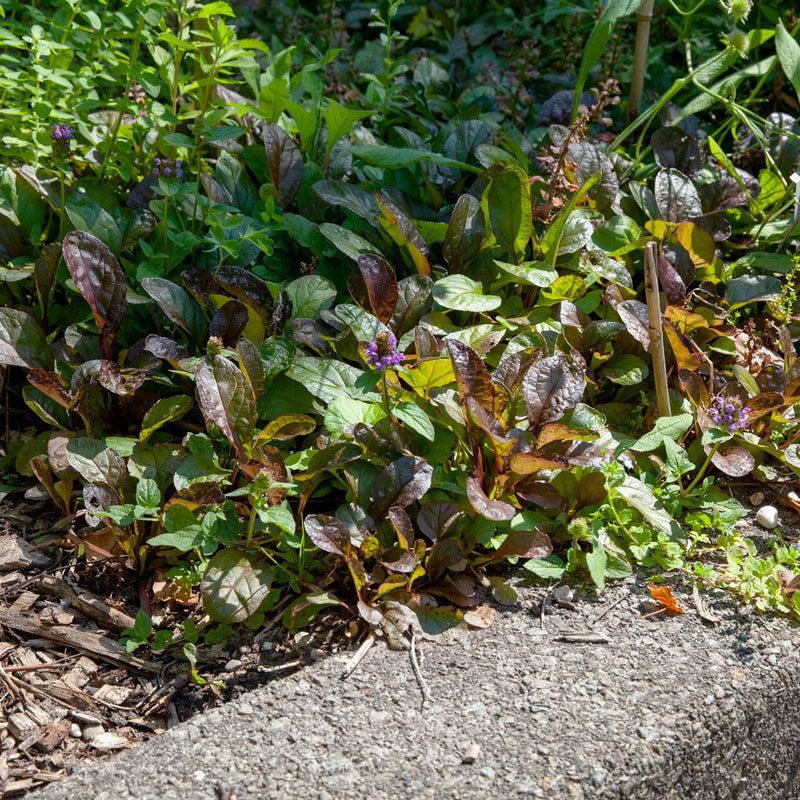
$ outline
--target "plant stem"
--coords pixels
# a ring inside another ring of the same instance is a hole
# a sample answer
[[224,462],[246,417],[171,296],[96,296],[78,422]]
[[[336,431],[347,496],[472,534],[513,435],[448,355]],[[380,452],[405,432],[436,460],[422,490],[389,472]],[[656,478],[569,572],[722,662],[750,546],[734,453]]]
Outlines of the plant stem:
[[650,28],[653,15],[654,0],[644,0],[638,11],[634,58],[634,63],[629,102],[628,115],[628,120],[632,121],[639,116],[643,91],[644,81],[647,65],[647,56]]
[[657,245],[653,242],[648,242],[645,249],[645,267],[644,271],[646,296],[649,324],[649,336],[659,415],[664,416],[671,416],[668,388],[663,337],[663,325],[659,293],[659,287],[656,263],[657,255]]
[[711,448],[704,462],[695,477],[687,487],[681,492],[681,496],[685,496],[691,493],[692,490],[703,477],[714,456],[722,443],[717,441]]
[[384,409],[390,422],[392,418],[392,415],[385,372],[384,372],[381,377],[382,397],[383,401]]

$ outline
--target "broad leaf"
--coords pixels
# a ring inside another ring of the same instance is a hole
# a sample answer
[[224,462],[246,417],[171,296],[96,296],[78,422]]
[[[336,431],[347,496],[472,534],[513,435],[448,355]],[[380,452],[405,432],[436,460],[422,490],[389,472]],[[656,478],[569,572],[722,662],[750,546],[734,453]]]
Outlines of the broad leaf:
[[386,260],[377,255],[360,255],[357,261],[359,269],[364,279],[372,313],[383,323],[388,323],[391,319],[396,307],[398,299],[398,284],[393,270]]
[[527,408],[531,429],[535,429],[540,423],[554,420],[562,416],[565,411],[574,406],[582,399],[585,388],[585,365],[581,356],[576,353],[570,358],[563,354],[545,357],[532,366],[523,380],[523,394]]
[[213,556],[208,563],[200,588],[205,609],[216,622],[232,624],[243,621],[254,614],[267,596],[273,580],[273,574],[270,569],[247,553],[231,548],[225,548]]
[[422,497],[432,484],[433,469],[424,459],[414,456],[404,456],[391,464],[375,478],[370,494],[370,515],[378,521],[383,518],[390,507],[397,506],[404,508]]
[[114,341],[125,316],[127,305],[127,284],[125,275],[117,260],[105,244],[92,235],[82,231],[72,231],[64,237],[62,248],[64,260],[76,286],[92,310],[100,335],[100,344],[104,357],[110,358]]
[[515,517],[517,512],[514,506],[501,500],[488,498],[476,476],[469,476],[466,481],[467,497],[473,509],[484,518],[497,522],[502,521],[509,521]]
[[44,333],[38,321],[26,312],[17,309],[2,307],[0,311],[0,363],[30,369],[36,368],[51,369],[53,362],[53,358]]
[[508,166],[495,177],[490,185],[485,199],[492,230],[499,246],[510,256],[515,264],[523,260],[527,244],[531,237],[533,230],[529,177],[518,167]]
[[453,209],[444,241],[442,245],[443,254],[451,273],[463,272],[467,266],[480,252],[485,234],[485,224],[483,211],[479,202],[469,194],[460,196]]
[[489,373],[482,359],[467,345],[455,339],[446,340],[459,391],[463,402],[468,397],[473,397],[489,414],[494,414],[494,391]]
[[480,283],[464,275],[448,275],[436,281],[433,286],[433,297],[442,307],[451,309],[474,312],[487,312],[498,308],[502,303],[502,299],[495,295],[485,295]]
[[144,442],[158,429],[169,422],[179,419],[193,406],[192,398],[186,395],[177,395],[159,400],[146,412],[142,422],[141,430],[139,436],[139,441]]
[[263,138],[266,151],[269,171],[275,193],[276,201],[281,208],[286,209],[293,201],[303,183],[305,176],[305,170],[302,156],[298,147],[289,135],[275,123],[267,123],[263,129]]
[[215,423],[226,437],[241,455],[247,455],[253,436],[256,419],[256,405],[251,386],[242,371],[226,358],[218,355],[211,355],[200,360],[196,366],[194,374],[196,383],[199,404],[207,423]]
[[313,543],[323,551],[343,555],[345,543],[350,543],[350,533],[347,527],[336,517],[325,515],[310,515],[305,518],[304,525],[305,533]]
[[701,216],[703,212],[700,198],[692,181],[681,172],[675,169],[663,169],[656,175],[654,193],[659,210],[664,220],[675,223]]
[[158,277],[147,277],[141,280],[142,287],[155,302],[167,318],[192,336],[195,342],[204,344],[207,339],[207,324],[201,308],[197,302],[186,290],[174,283],[164,278]]

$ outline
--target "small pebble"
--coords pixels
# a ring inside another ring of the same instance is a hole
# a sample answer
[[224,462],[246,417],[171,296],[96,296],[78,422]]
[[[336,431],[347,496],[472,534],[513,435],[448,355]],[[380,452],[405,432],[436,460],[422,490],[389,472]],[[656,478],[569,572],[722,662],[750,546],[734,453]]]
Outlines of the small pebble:
[[749,502],[754,506],[760,506],[763,502],[765,497],[763,492],[757,491],[750,495]]
[[466,749],[462,757],[462,764],[473,764],[479,756],[481,749],[480,745],[476,743],[471,743]]
[[262,651],[266,652],[270,651],[274,649],[274,642],[270,641],[264,641],[261,645],[261,647]]
[[779,517],[778,511],[774,506],[766,505],[758,509],[755,516],[756,522],[761,526],[767,529],[773,529],[778,525]]
[[224,668],[226,672],[234,672],[241,668],[243,663],[240,659],[231,659],[226,663]]
[[82,738],[82,731],[80,727],[77,723],[72,723],[70,730],[70,736],[74,738]]

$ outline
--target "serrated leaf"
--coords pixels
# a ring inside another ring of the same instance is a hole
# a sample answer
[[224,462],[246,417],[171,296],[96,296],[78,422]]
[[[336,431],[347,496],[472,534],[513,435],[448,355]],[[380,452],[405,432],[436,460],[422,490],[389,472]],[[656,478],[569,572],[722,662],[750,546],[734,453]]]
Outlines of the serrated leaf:
[[213,555],[208,564],[200,588],[205,609],[216,622],[232,624],[243,621],[255,613],[269,592],[273,579],[272,571],[247,553],[231,548],[226,548]]

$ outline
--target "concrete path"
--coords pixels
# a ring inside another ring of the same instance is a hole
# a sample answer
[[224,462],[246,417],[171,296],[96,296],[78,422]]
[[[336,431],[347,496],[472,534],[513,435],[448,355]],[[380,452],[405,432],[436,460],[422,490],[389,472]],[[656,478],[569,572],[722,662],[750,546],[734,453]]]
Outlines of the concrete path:
[[[153,741],[84,769],[63,782],[27,796],[26,800],[340,800],[510,800],[514,798],[552,798],[556,800],[799,800],[798,747],[800,740],[800,629],[785,620],[763,617],[723,597],[709,603],[722,620],[715,626],[702,621],[685,596],[686,614],[641,620],[648,589],[632,579],[597,597],[581,597],[574,611],[560,609],[545,617],[546,631],[528,607],[543,591],[521,590],[522,606],[501,610],[489,629],[470,632],[460,643],[447,647],[420,642],[421,670],[431,698],[422,709],[422,692],[407,652],[391,652],[380,640],[348,680],[340,680],[345,658],[332,657],[179,726]],[[603,610],[608,614],[593,626],[608,638],[606,643],[562,640],[558,633],[585,631]]]

